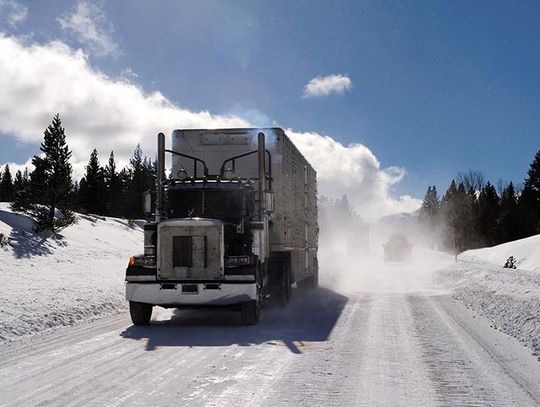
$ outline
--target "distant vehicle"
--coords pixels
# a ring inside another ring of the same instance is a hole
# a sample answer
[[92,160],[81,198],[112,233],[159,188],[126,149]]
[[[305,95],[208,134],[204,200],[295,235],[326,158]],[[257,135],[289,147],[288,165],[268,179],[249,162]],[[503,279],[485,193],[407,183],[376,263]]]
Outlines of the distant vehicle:
[[[317,242],[318,238],[316,173],[281,128],[254,129],[174,130],[172,136],[172,150],[165,150],[165,135],[158,134],[158,174],[154,222],[144,225],[144,254],[131,257],[126,273],[126,297],[129,302],[132,321],[136,325],[149,325],[153,306],[172,308],[200,306],[229,306],[239,310],[243,324],[258,323],[262,300],[275,296],[284,304],[288,302],[293,282],[299,287],[309,288],[318,286]],[[172,154],[172,169],[170,178],[165,178],[165,151]]]
[[409,258],[411,254],[412,250],[412,246],[406,237],[402,234],[393,234],[389,239],[386,244],[383,245],[384,249],[384,260],[391,262],[400,262],[405,260]]

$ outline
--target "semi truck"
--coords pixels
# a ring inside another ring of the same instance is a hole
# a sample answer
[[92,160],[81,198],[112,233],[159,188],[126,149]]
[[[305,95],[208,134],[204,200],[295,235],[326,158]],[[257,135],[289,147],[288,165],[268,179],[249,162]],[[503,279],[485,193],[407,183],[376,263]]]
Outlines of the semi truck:
[[[251,326],[258,323],[263,302],[273,299],[285,306],[289,302],[293,283],[302,290],[317,287],[319,274],[317,258],[318,236],[317,189],[316,172],[281,128],[243,128],[239,129],[181,129],[172,131],[172,146],[167,150],[163,133],[158,133],[157,164],[157,178],[154,205],[154,218],[144,226],[144,253],[130,258],[125,277],[126,298],[129,302],[130,313],[133,325],[149,325],[154,305],[169,308],[227,306],[240,312],[241,323]],[[170,154],[170,172],[165,169],[165,154]]]

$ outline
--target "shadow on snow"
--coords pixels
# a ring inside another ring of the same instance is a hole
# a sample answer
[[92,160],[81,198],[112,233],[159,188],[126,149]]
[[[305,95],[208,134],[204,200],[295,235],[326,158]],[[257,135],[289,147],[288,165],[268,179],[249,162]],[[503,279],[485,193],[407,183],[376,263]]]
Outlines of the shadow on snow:
[[52,253],[49,243],[50,236],[43,235],[25,231],[23,230],[13,228],[9,237],[13,251],[14,256],[18,259],[22,258],[26,258],[38,255],[47,255]]
[[9,236],[10,246],[12,247],[14,256],[18,259],[52,254],[53,247],[66,246],[67,242],[63,240],[62,235],[46,231],[39,233],[35,233],[34,229],[36,225],[35,221],[29,216],[24,214],[0,210],[0,221],[11,227],[11,232]]
[[325,288],[319,288],[305,291],[295,290],[290,304],[283,308],[273,305],[264,305],[259,324],[254,326],[245,326],[240,324],[239,313],[226,308],[177,309],[170,320],[152,321],[151,326],[130,326],[119,335],[125,338],[137,340],[146,339],[146,350],[154,350],[159,347],[168,346],[225,346],[236,344],[243,346],[266,343],[279,346],[281,340],[293,353],[302,353],[302,342],[321,342],[327,340],[347,301],[346,297]]

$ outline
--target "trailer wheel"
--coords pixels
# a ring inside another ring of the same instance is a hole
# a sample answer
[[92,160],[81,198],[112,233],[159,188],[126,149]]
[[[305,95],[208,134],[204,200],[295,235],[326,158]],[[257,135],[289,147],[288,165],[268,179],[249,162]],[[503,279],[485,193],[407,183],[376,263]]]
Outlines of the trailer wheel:
[[247,325],[255,325],[259,322],[260,314],[260,301],[256,300],[251,300],[241,304],[241,318],[242,324]]
[[129,304],[130,308],[130,312],[132,323],[137,326],[144,325],[149,325],[152,313],[153,305],[149,304],[130,301]]

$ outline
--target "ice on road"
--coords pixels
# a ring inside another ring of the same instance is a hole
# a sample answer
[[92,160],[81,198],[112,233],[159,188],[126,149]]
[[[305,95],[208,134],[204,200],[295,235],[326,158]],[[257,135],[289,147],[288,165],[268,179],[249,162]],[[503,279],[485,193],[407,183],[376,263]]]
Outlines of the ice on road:
[[151,327],[133,327],[127,316],[115,317],[5,346],[0,355],[0,406],[63,405],[129,406],[168,405],[252,406],[309,405],[389,405],[502,405],[532,406],[540,404],[540,363],[514,339],[490,328],[486,321],[475,317],[466,309],[447,295],[435,292],[358,292],[345,295],[323,288],[314,291],[296,292],[295,298],[287,308],[267,307],[260,325],[252,327],[241,326],[235,313],[225,310],[161,311]]

